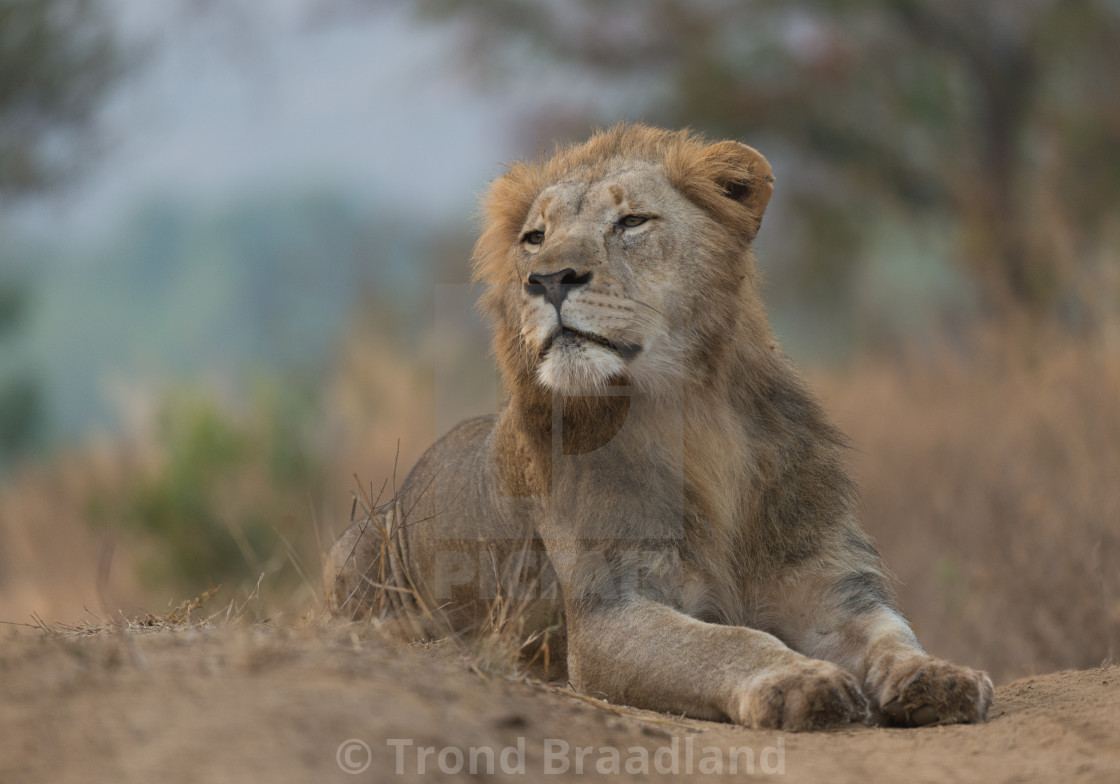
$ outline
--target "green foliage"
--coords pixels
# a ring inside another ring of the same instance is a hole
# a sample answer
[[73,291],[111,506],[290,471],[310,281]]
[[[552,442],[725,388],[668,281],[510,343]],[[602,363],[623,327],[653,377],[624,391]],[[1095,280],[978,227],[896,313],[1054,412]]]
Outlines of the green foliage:
[[99,498],[92,508],[95,521],[138,535],[149,553],[140,566],[140,579],[149,587],[189,593],[221,584],[252,585],[262,573],[289,587],[299,578],[299,554],[309,551],[312,527],[308,516],[322,494],[322,469],[308,442],[308,401],[287,391],[264,387],[253,405],[254,414],[246,418],[233,417],[207,395],[185,392],[172,395],[161,413],[154,436],[162,456],[122,498]]
[[25,312],[26,300],[26,289],[12,280],[0,278],[0,338],[13,331],[21,321]]
[[[22,361],[6,359],[0,366],[4,369],[0,376],[0,472],[10,463],[30,450],[36,443],[43,430],[45,415],[41,385],[33,370]],[[25,284],[14,277],[0,277],[0,359],[12,352],[11,345],[24,319],[28,290]]]
[[0,468],[7,461],[24,453],[34,444],[43,422],[43,405],[40,385],[35,378],[29,375],[21,375],[0,384]]
[[99,3],[86,0],[0,0],[0,197],[52,184],[80,163],[93,114],[113,80],[121,72],[121,58]]

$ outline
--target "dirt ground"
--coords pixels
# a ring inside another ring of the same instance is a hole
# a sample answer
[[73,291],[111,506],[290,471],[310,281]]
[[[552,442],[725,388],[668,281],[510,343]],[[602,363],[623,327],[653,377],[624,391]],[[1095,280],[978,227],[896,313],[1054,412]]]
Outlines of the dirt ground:
[[499,780],[617,778],[648,771],[650,779],[675,780],[743,777],[801,782],[1089,782],[1120,781],[1120,668],[1094,669],[1026,678],[998,687],[991,721],[982,726],[948,726],[909,730],[855,727],[824,733],[795,734],[758,731],[611,706],[538,681],[484,675],[454,643],[422,648],[395,643],[366,626],[294,622],[51,635],[14,628],[0,641],[0,782],[372,782],[468,777],[472,765]]

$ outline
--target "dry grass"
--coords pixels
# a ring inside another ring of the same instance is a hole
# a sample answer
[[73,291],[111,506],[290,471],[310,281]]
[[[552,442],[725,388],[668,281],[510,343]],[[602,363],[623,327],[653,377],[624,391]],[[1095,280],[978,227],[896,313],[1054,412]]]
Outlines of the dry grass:
[[1094,666],[1117,658],[1120,645],[1120,369],[1116,347],[1100,342],[1089,344],[1051,338],[1031,343],[992,336],[968,360],[946,354],[898,363],[870,363],[818,383],[825,400],[855,443],[854,459],[866,503],[865,521],[899,580],[903,602],[925,644],[933,652],[989,669],[999,682],[1024,674]]
[[33,623],[13,624],[37,630],[45,637],[52,639],[69,639],[121,632],[159,632],[214,627],[215,621],[223,620],[227,623],[242,618],[245,605],[255,597],[250,597],[236,610],[237,602],[231,601],[225,610],[214,613],[206,617],[196,614],[220,591],[220,586],[197,597],[182,602],[161,613],[144,612],[139,615],[129,617],[119,612],[114,616],[102,617],[88,611],[85,618],[69,622],[60,621],[47,622],[37,613],[32,614]]
[[[497,592],[478,628],[468,635],[455,629],[442,607],[427,604],[406,563],[399,559],[396,538],[408,527],[425,521],[411,518],[412,510],[401,507],[396,496],[382,503],[388,479],[376,496],[358,479],[351,512],[351,524],[360,523],[360,532],[345,561],[349,564],[359,551],[375,558],[378,572],[362,574],[347,596],[338,596],[337,616],[351,622],[373,624],[390,633],[424,639],[439,637],[438,642],[459,647],[472,670],[484,679],[492,676],[519,679],[531,673],[546,680],[566,673],[563,644],[558,645],[560,625],[542,627],[529,619],[537,589],[531,584],[520,598],[508,595],[501,580],[496,585]],[[390,529],[380,511],[401,515]],[[393,558],[400,578],[391,580],[388,564]],[[324,575],[337,586],[342,575]],[[528,550],[532,543],[524,542],[523,549]]]
[[100,444],[59,456],[49,465],[24,465],[0,487],[0,620],[23,621],[36,612],[51,618],[73,618],[83,614],[88,606],[107,616],[119,607],[160,606],[165,600],[145,593],[135,570],[130,568],[143,555],[136,543],[119,541],[90,524],[89,500],[100,494],[119,496],[129,491],[134,484],[131,478],[142,471],[151,456],[129,445]]
[[[508,597],[499,586],[497,595],[490,606],[488,615],[479,633],[471,642],[470,653],[474,669],[481,675],[495,675],[508,678],[520,678],[530,674],[545,680],[556,678],[566,679],[565,647],[562,642],[563,638],[560,623],[540,628],[540,624],[529,624],[529,600]],[[536,595],[536,588],[528,588],[526,595]]]

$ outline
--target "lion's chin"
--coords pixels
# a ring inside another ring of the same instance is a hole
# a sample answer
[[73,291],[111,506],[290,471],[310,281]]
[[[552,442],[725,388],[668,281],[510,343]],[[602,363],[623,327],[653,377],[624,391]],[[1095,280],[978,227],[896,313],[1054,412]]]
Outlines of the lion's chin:
[[611,381],[623,376],[626,370],[626,362],[617,351],[586,340],[565,336],[557,338],[547,350],[537,370],[538,381],[547,389],[566,394],[590,394],[609,386]]

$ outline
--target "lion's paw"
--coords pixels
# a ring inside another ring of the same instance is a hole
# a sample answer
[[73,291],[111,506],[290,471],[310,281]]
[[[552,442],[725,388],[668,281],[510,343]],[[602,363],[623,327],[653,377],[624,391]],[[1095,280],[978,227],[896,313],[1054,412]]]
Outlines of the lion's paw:
[[829,662],[807,659],[761,675],[753,679],[738,702],[738,715],[733,717],[740,723],[756,728],[781,729],[789,731],[801,731],[823,729],[868,720],[867,703],[855,678],[845,670]]
[[921,726],[937,723],[972,723],[985,721],[993,698],[993,685],[986,673],[927,656],[916,663],[891,674],[880,709],[890,723],[903,726]]

